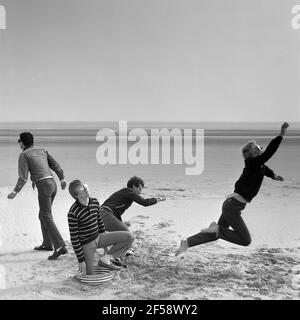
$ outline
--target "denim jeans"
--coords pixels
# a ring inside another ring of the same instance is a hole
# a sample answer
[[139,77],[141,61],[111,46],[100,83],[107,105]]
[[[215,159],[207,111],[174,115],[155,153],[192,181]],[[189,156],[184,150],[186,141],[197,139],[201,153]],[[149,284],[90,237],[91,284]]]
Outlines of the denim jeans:
[[[219,229],[219,233],[218,238],[215,233],[207,233],[201,232],[192,236],[187,239],[188,245],[190,247],[209,242],[219,239],[219,238],[229,242],[244,246],[248,246],[251,242],[251,237],[247,227],[241,216],[241,212],[245,207],[246,204],[240,202],[234,198],[229,198],[224,201],[222,208],[222,213],[218,221]],[[230,226],[233,230],[229,229]]]
[[62,246],[65,246],[65,243],[53,220],[52,211],[51,207],[57,191],[57,187],[54,179],[50,178],[49,179],[45,179],[38,182],[36,184],[38,190],[39,212],[39,216],[43,238],[43,245],[47,247],[54,247],[55,250]]

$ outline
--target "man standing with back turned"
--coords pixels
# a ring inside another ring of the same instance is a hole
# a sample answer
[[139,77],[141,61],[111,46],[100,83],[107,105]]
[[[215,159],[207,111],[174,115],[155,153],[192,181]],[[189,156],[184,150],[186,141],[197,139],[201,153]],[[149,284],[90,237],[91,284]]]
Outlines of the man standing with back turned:
[[67,253],[66,245],[62,237],[53,220],[51,207],[57,191],[57,186],[50,169],[52,169],[57,175],[60,180],[62,189],[66,189],[66,183],[64,179],[64,173],[61,167],[55,160],[46,150],[33,147],[34,143],[34,136],[29,132],[22,132],[18,141],[19,145],[22,150],[22,152],[19,157],[18,166],[19,177],[13,192],[8,195],[8,199],[13,199],[21,190],[25,184],[28,178],[28,173],[30,172],[33,188],[36,186],[38,190],[39,212],[39,216],[43,238],[43,243],[33,249],[40,250],[52,251],[54,246],[54,253],[47,258],[50,260],[56,260],[59,256]]

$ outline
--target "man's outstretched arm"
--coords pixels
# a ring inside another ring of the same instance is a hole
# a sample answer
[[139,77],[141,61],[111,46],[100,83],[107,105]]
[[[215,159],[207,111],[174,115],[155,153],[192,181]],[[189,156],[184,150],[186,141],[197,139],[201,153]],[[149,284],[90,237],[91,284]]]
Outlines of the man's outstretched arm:
[[143,206],[150,206],[155,204],[159,202],[160,201],[164,201],[165,199],[165,197],[163,195],[151,198],[144,198],[137,194],[133,192],[131,193],[130,194],[130,199],[135,202]]
[[264,175],[274,180],[281,181],[285,180],[280,176],[274,173],[274,171],[265,165],[264,168],[265,166],[265,171]]
[[286,133],[286,131],[289,126],[290,125],[286,122],[284,122],[281,127],[280,134],[272,140],[271,141],[264,152],[260,155],[255,158],[255,162],[260,163],[258,164],[263,164],[266,162],[274,155],[278,148],[281,142],[283,137]]

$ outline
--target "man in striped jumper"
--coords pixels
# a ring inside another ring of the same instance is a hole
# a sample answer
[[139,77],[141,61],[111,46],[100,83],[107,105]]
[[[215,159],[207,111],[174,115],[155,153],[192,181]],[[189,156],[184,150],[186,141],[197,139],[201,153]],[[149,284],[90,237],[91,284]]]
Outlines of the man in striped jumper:
[[[115,269],[117,268],[110,263],[110,258],[115,257],[123,257],[133,241],[133,237],[131,233],[127,231],[106,232],[104,224],[100,212],[100,206],[98,200],[95,198],[91,198],[89,194],[88,186],[79,180],[73,180],[69,186],[69,191],[72,197],[76,200],[69,210],[68,216],[68,220],[71,242],[79,263],[79,271],[90,275],[94,274],[94,257],[97,248],[104,248],[105,252],[106,252],[105,261],[99,260],[99,264],[107,267],[111,269]],[[107,246],[112,246],[108,251]]]

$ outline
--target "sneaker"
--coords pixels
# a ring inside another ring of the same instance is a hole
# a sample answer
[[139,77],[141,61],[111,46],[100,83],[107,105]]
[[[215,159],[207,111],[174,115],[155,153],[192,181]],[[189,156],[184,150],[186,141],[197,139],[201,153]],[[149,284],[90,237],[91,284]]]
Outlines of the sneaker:
[[66,254],[68,252],[65,246],[61,248],[57,251],[55,250],[53,254],[47,258],[49,259],[47,260],[55,260],[60,256]]
[[119,266],[117,266],[111,263],[112,262],[107,263],[100,259],[99,258],[98,264],[101,268],[102,267],[112,270],[119,270],[122,268]]
[[127,268],[127,265],[123,263],[121,259],[116,257],[114,257],[110,260],[111,264],[112,264],[116,266],[123,267],[123,268]]
[[128,249],[125,255],[127,257],[134,255],[134,250],[132,249]]

